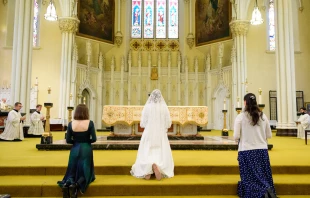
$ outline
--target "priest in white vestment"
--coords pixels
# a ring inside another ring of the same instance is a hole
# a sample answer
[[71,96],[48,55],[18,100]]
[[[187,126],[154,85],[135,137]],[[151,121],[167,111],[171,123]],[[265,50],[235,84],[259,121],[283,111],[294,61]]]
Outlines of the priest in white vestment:
[[20,112],[19,112],[22,107],[22,105],[20,102],[16,102],[13,110],[10,111],[8,115],[6,123],[4,132],[1,134],[0,135],[0,139],[3,140],[20,140],[20,141],[24,139],[23,130],[23,125],[22,121],[23,121],[27,118],[24,116],[22,117]]
[[42,105],[38,104],[36,107],[36,111],[31,115],[31,123],[30,127],[28,131],[28,134],[37,135],[42,135],[44,133],[43,122],[43,121],[45,118],[41,113]]
[[155,172],[156,179],[159,180],[163,177],[170,178],[174,176],[174,163],[170,146],[167,133],[168,129],[172,124],[169,111],[164,99],[159,89],[155,89],[151,94],[148,99],[143,109],[142,113],[140,126],[144,129],[141,139],[139,147],[135,164],[132,166],[131,173],[134,177],[141,178],[150,179],[151,175]]
[[[306,108],[305,109],[304,107],[300,109],[300,112],[301,114],[298,120],[297,119],[298,127],[297,138],[305,139],[305,129],[309,127],[310,121],[310,117],[307,113]],[[310,139],[309,135],[308,138],[309,139]]]

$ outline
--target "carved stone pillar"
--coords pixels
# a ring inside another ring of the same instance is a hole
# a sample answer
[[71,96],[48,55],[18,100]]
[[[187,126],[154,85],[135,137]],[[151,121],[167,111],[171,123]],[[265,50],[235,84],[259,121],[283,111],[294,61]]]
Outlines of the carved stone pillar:
[[232,68],[233,78],[235,81],[232,86],[233,95],[232,102],[234,104],[236,103],[237,97],[242,98],[243,98],[246,93],[246,88],[243,83],[246,81],[247,77],[247,66],[246,45],[246,37],[249,27],[250,22],[245,20],[235,20],[230,23],[230,27],[232,32],[234,42],[234,46],[236,50],[236,60],[235,64],[232,64]]
[[277,132],[277,136],[295,136],[296,138],[297,132],[295,123],[297,110],[296,107],[296,97],[295,74],[294,45],[293,22],[293,10],[292,1],[282,0],[278,0],[275,4],[276,11],[275,23],[277,24],[276,33],[276,49],[275,54],[276,58],[277,92],[277,111],[278,117]]
[[80,22],[77,18],[73,17],[61,17],[63,18],[59,18],[59,27],[61,31],[62,35],[62,44],[61,61],[60,84],[60,89],[59,94],[60,92],[59,101],[59,118],[63,119],[63,125],[65,125],[64,121],[67,117],[67,106],[69,106],[70,94],[71,93],[72,93],[74,88],[71,83],[73,79],[72,78],[72,73],[73,71],[72,66],[74,66],[72,59],[74,51],[75,35],[78,29],[79,22]]
[[[33,5],[33,1],[16,0],[15,7],[15,15],[13,47],[12,58],[11,83],[11,88],[10,105],[14,105],[15,102],[21,102],[24,107],[20,111],[24,113],[29,113],[30,105],[31,78],[32,66],[32,33]],[[28,116],[26,122],[28,123],[30,115]]]

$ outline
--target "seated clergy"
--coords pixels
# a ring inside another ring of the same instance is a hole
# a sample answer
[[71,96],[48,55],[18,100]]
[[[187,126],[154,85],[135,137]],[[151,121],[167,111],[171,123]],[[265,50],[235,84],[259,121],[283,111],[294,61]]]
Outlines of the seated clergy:
[[37,135],[42,135],[44,133],[43,122],[42,122],[45,118],[41,113],[42,105],[38,104],[36,107],[36,111],[31,115],[31,123],[30,127],[28,131],[28,134]]
[[27,118],[24,116],[22,117],[20,112],[19,112],[22,107],[22,105],[20,102],[16,102],[13,110],[10,111],[8,115],[6,124],[4,132],[0,135],[0,139],[3,140],[20,140],[20,141],[24,139],[23,130],[23,125],[22,121],[23,121]]

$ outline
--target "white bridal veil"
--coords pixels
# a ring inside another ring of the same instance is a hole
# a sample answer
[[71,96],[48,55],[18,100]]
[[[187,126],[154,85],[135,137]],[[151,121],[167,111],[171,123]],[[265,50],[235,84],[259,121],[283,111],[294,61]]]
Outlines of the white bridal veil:
[[168,109],[167,105],[160,91],[161,90],[155,89],[151,94],[148,99],[143,109],[142,114],[140,125],[143,128],[145,128],[144,133],[145,139],[149,142],[151,146],[159,146],[161,145],[162,137],[168,134],[166,134],[168,129],[171,125],[171,122],[170,113]]

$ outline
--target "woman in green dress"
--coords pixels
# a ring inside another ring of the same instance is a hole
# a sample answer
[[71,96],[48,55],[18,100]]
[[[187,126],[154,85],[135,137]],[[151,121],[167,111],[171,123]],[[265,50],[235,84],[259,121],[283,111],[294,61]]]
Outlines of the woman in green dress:
[[95,180],[93,154],[91,143],[96,142],[96,136],[95,129],[93,121],[89,120],[89,112],[87,106],[83,104],[79,104],[76,109],[74,116],[74,120],[68,124],[66,139],[67,144],[73,144],[70,153],[68,165],[66,173],[62,181],[57,181],[58,185],[62,188],[64,198],[70,197],[73,198],[77,197],[78,190],[83,194],[86,190],[89,184]]

